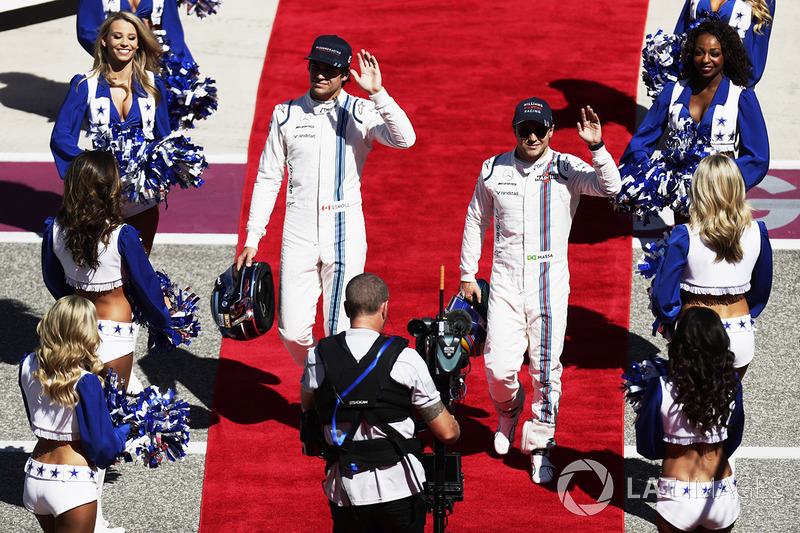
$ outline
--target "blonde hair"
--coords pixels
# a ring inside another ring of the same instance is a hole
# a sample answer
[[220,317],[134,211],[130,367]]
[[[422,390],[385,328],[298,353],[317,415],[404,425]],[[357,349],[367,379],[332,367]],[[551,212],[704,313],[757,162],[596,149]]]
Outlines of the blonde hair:
[[138,39],[138,47],[132,59],[133,69],[132,80],[140,85],[148,95],[154,97],[158,106],[161,94],[146,72],[160,73],[160,65],[161,47],[156,37],[137,16],[127,11],[119,11],[108,16],[98,30],[98,35],[95,41],[93,54],[94,58],[93,67],[89,76],[96,75],[102,76],[112,87],[121,87],[128,93],[128,87],[115,84],[111,77],[111,69],[108,59],[108,52],[102,41],[108,40],[112,24],[118,20],[126,21],[135,27]]
[[716,253],[716,262],[724,260],[730,263],[740,262],[744,254],[741,244],[741,237],[752,221],[751,209],[745,200],[745,187],[743,178],[737,164],[729,157],[722,154],[713,154],[705,157],[699,164],[693,176],[689,192],[690,204],[689,211],[691,227],[698,232],[703,242]]
[[771,24],[772,18],[767,0],[746,0],[751,5],[754,22],[753,28],[755,33],[761,34],[764,25]]
[[71,295],[60,299],[47,311],[37,327],[40,343],[35,351],[38,366],[33,375],[41,384],[46,394],[50,396],[52,402],[74,407],[78,401],[78,395],[75,389],[84,369],[98,376],[104,367],[96,353],[100,342],[96,309],[93,303],[81,296]]

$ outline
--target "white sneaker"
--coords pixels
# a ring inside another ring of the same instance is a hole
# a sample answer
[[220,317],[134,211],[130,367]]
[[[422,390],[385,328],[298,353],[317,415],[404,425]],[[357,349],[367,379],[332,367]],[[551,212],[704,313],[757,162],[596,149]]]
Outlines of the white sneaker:
[[549,451],[540,449],[531,454],[531,482],[538,484],[546,484],[552,482],[554,477],[554,467],[549,458]]
[[514,440],[517,423],[521,412],[515,417],[509,418],[500,417],[496,432],[494,436],[494,448],[497,454],[502,455],[506,455],[509,451],[510,447]]

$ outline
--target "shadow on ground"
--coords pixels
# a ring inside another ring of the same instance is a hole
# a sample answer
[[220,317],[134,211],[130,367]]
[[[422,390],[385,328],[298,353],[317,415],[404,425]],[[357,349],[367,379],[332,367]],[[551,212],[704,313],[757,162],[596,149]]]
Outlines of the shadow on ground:
[[8,108],[42,116],[54,123],[69,88],[69,83],[57,82],[28,73],[20,72],[5,72],[0,74],[0,81],[5,87],[0,88],[0,104]]

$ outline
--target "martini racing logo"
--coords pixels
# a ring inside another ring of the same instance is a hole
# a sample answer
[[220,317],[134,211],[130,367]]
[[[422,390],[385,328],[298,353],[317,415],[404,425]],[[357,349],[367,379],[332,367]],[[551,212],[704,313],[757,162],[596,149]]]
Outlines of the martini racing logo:
[[535,113],[539,114],[543,112],[543,108],[542,104],[538,102],[529,101],[524,103],[523,107],[524,113]]

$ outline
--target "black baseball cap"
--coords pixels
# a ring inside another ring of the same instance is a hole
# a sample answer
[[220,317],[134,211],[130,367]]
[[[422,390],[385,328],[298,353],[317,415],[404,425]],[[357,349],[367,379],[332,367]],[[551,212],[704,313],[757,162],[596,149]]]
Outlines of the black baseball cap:
[[321,35],[315,39],[310,54],[304,59],[319,61],[339,68],[344,67],[349,68],[352,57],[352,50],[349,44],[343,39],[335,35]]
[[532,97],[522,101],[516,107],[512,125],[514,127],[519,124],[526,121],[535,121],[540,123],[549,128],[553,125],[553,121],[552,112],[549,105],[543,100],[538,98]]

